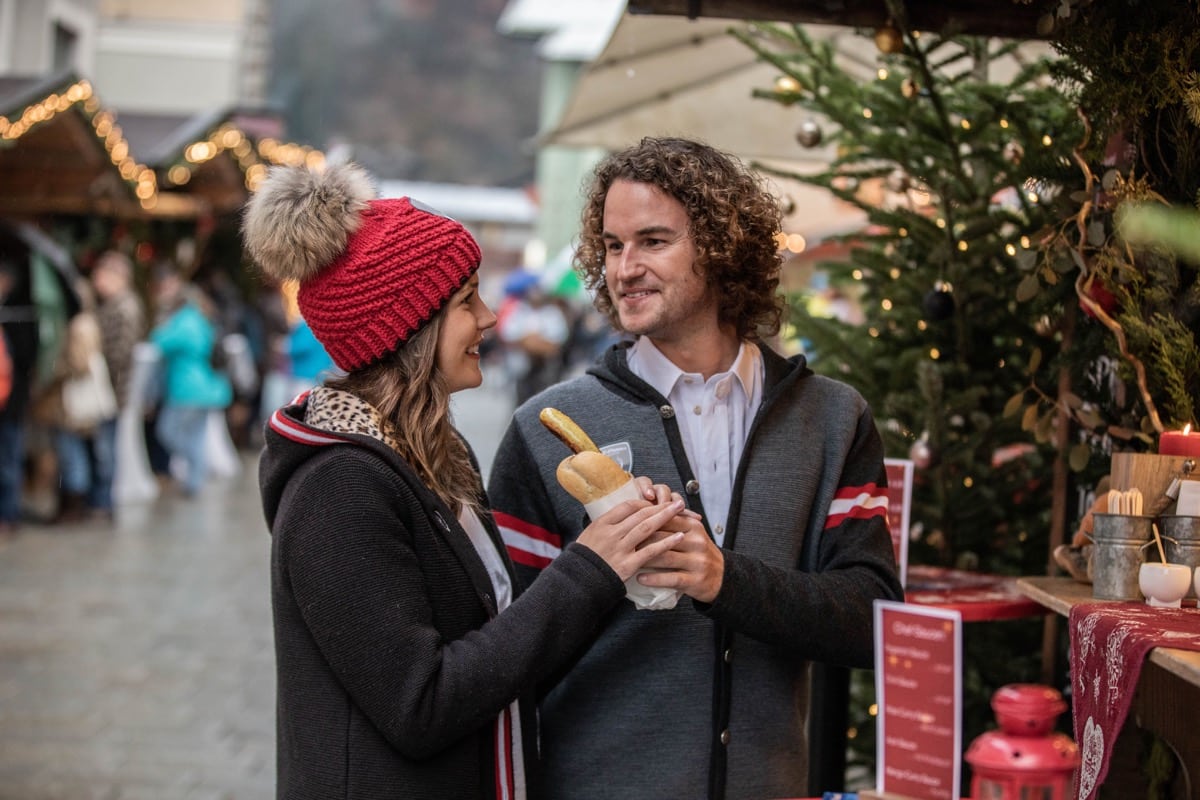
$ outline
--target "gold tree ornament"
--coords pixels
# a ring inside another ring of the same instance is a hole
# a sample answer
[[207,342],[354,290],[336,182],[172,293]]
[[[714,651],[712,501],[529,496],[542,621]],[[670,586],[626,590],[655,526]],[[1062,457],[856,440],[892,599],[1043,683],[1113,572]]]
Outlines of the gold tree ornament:
[[802,90],[802,85],[797,79],[789,75],[782,75],[775,79],[774,87],[776,92],[781,95],[794,95],[799,94]]
[[903,48],[903,38],[900,30],[890,21],[875,31],[874,36],[874,41],[879,51],[885,54],[895,54],[901,52]]
[[918,96],[920,89],[916,81],[911,78],[907,78],[902,81],[900,88],[902,96],[907,99],[912,100]]

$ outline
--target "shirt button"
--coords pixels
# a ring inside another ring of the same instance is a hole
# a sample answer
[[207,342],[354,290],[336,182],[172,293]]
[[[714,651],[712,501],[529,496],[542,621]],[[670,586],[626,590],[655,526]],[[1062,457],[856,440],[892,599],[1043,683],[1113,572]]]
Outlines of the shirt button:
[[724,530],[723,525],[717,525],[714,531],[718,534],[723,534]]
[[724,651],[723,658],[726,663],[731,663],[733,659],[733,653],[732,648],[729,648]]
[[669,405],[665,405],[660,407],[659,411],[661,416],[666,419],[674,418],[675,413],[673,407]]
[[698,405],[693,408],[693,412],[696,416],[702,414],[702,410],[701,406]]
[[722,745],[728,745],[731,737],[730,732],[727,728],[726,730],[722,731],[720,735],[720,740]]
[[691,495],[695,495],[699,493],[700,489],[700,485],[698,481],[694,479],[688,481],[685,487],[686,492]]

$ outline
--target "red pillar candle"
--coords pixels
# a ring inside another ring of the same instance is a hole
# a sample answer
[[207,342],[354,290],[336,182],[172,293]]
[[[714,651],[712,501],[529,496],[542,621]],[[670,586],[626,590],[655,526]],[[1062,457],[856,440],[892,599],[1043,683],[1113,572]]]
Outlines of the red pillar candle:
[[1191,458],[1200,458],[1200,431],[1192,432],[1190,423],[1181,431],[1164,431],[1160,436],[1158,449],[1159,455],[1183,456]]

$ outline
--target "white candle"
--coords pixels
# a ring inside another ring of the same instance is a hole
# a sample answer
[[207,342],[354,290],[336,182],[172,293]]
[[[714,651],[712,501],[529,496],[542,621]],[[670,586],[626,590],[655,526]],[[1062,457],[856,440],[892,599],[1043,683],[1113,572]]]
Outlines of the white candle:
[[1176,513],[1181,516],[1193,516],[1200,517],[1200,480],[1184,480],[1180,482]]

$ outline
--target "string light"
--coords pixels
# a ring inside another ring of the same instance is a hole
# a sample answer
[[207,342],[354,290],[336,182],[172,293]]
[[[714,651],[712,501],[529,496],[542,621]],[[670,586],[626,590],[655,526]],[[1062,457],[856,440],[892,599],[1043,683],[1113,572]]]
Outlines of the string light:
[[134,184],[134,193],[144,208],[156,204],[157,184],[153,172],[130,157],[130,147],[113,115],[101,110],[92,86],[87,80],[78,80],[61,93],[52,92],[40,101],[27,106],[15,121],[0,115],[0,136],[9,141],[18,140],[36,126],[51,120],[78,105],[91,125],[95,136],[102,141],[109,158],[123,179]]
[[306,165],[313,168],[321,168],[325,162],[324,154],[309,147],[288,143],[283,143],[271,138],[262,139],[256,146],[247,134],[235,125],[227,122],[214,130],[204,139],[193,142],[184,149],[183,160],[167,169],[167,181],[174,186],[182,186],[190,181],[196,169],[222,154],[228,154],[243,172],[245,187],[252,192],[266,175],[268,165],[285,164],[293,166]]

